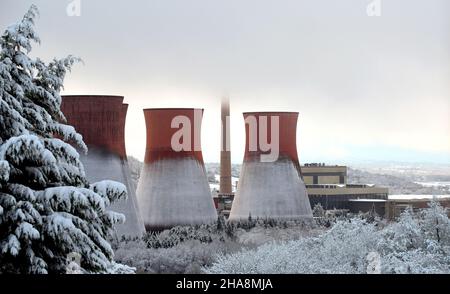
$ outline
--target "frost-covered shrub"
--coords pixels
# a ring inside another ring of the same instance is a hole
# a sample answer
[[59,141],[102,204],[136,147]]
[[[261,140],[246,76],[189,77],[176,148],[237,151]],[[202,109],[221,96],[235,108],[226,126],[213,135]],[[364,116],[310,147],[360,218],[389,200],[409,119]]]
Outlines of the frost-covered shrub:
[[307,229],[315,228],[316,226],[314,222],[309,220],[289,220],[269,218],[253,218],[250,214],[247,220],[243,220],[228,222],[228,225],[232,227],[234,230],[239,229],[243,229],[247,231],[252,229],[256,227],[273,228],[285,229],[294,227],[298,228]]
[[409,209],[403,213],[398,221],[386,225],[375,222],[370,223],[359,217],[348,220],[337,221],[331,228],[318,236],[307,237],[291,241],[279,243],[272,242],[261,246],[254,250],[246,250],[228,255],[219,254],[212,266],[204,269],[208,273],[246,274],[251,273],[365,273],[373,266],[382,273],[450,273],[450,245],[448,241],[450,223],[446,211],[437,202],[432,202],[428,208],[415,215]]
[[439,202],[434,200],[429,203],[429,209],[425,209],[421,211],[421,225],[425,234],[425,238],[436,241],[442,245],[450,246],[450,219],[448,218],[447,209],[443,208],[439,203]]
[[435,274],[450,273],[450,252],[447,247],[446,251],[438,250],[439,251],[430,250],[416,249],[404,252],[398,252],[390,253],[384,256],[381,263],[383,273],[410,274]]
[[[348,219],[341,217],[334,220],[334,224],[328,229],[321,227],[311,227],[301,223],[253,220],[251,225],[242,223],[218,223],[209,225],[190,227],[178,227],[158,233],[148,235],[141,241],[133,241],[121,242],[116,245],[116,259],[137,268],[138,272],[163,273],[233,273],[237,274],[260,273],[365,273],[370,272],[393,273],[450,273],[450,247],[448,241],[449,220],[445,209],[436,203],[431,203],[430,208],[415,214],[408,210],[404,212],[396,222],[389,223],[375,219],[368,221],[364,215],[358,215]],[[227,233],[227,228],[233,231],[231,235]]]
[[221,252],[224,254],[234,252],[243,248],[242,245],[230,240],[217,240],[207,243],[203,243],[198,240],[187,240],[171,247],[167,248],[156,248],[148,247],[146,241],[137,241],[121,242],[115,251],[115,257],[118,262],[131,265],[136,268],[138,273],[201,273],[201,268],[212,264],[216,255]]
[[217,224],[206,224],[199,226],[177,226],[173,228],[159,232],[151,232],[146,234],[143,238],[149,248],[169,248],[177,245],[185,241],[192,240],[196,240],[202,243],[211,243],[215,239],[219,238],[223,235],[217,229]]
[[380,232],[381,237],[377,245],[377,250],[383,254],[382,266],[383,272],[390,273],[450,273],[450,222],[446,210],[436,201],[431,201],[428,209],[423,209],[417,214],[413,214],[411,210],[405,210],[397,222],[393,223]]
[[394,222],[379,233],[380,237],[377,247],[382,254],[387,254],[395,252],[404,252],[417,249],[423,247],[424,241],[422,231],[417,218],[412,212],[411,210],[407,209],[401,215],[397,222]]
[[[194,226],[177,226],[161,232],[149,232],[143,238],[149,248],[168,248],[173,247],[183,242],[191,240],[196,240],[202,243],[210,243],[216,241],[224,241],[228,239],[237,241],[239,240],[256,238],[268,239],[279,239],[283,240],[290,239],[295,239],[303,235],[303,232],[309,231],[315,227],[310,224],[302,221],[281,221],[266,219],[257,219],[250,222],[227,222],[219,217],[218,221],[214,223]],[[241,242],[248,243],[258,244],[260,240],[255,240],[255,242]]]
[[[348,221],[340,221],[331,229],[318,237],[303,238],[298,240],[290,241],[279,244],[273,242],[259,247],[255,250],[249,250],[236,253],[227,256],[223,255],[219,256],[216,262],[209,268],[205,270],[210,273],[232,273],[241,274],[248,273],[252,274],[279,273],[355,273],[360,271],[367,266],[363,258],[370,252],[371,245],[368,244],[373,243],[375,227],[359,219]],[[350,238],[353,242],[348,242]]]
[[320,218],[324,218],[326,213],[326,211],[319,202],[314,207],[312,211],[314,217]]
[[32,6],[21,21],[8,27],[0,38],[0,273],[65,273],[69,268],[68,256],[75,253],[81,255],[79,272],[133,272],[132,268],[118,264],[113,261],[114,252],[107,240],[114,229],[114,225],[124,220],[123,215],[105,210],[111,203],[126,196],[127,192],[122,184],[106,181],[90,185],[87,180],[77,151],[66,142],[71,142],[82,150],[88,151],[79,133],[71,126],[64,124],[65,118],[60,109],[61,103],[60,92],[63,86],[64,77],[78,59],[71,56],[46,63],[39,59],[33,59],[28,56],[32,42],[40,42],[34,30],[34,21],[38,13],[36,6]]
[[[280,227],[276,226],[277,222],[272,223],[275,227],[267,226],[267,222],[259,219],[250,229],[238,228],[236,224],[223,222],[220,218],[215,224],[196,226],[180,226],[157,233],[149,233],[140,240],[124,240],[114,245],[116,261],[128,264],[136,268],[138,272],[161,273],[200,273],[203,267],[211,265],[218,253],[227,254],[246,249],[255,248],[259,245],[268,241],[279,241],[299,238],[305,234],[313,234],[301,225],[295,223],[285,222]],[[289,228],[284,228],[285,224]]]

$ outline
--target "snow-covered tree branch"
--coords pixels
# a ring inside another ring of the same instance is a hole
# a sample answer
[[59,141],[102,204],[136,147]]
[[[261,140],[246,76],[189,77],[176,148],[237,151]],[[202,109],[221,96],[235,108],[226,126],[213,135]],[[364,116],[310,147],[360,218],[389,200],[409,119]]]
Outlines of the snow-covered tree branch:
[[407,209],[397,221],[388,224],[378,223],[369,223],[359,218],[340,220],[328,230],[318,236],[309,237],[280,243],[272,242],[261,246],[254,250],[249,249],[226,255],[219,255],[216,261],[209,267],[204,270],[209,273],[231,274],[318,273],[367,273],[369,268],[378,269],[378,273],[450,273],[450,221],[446,211],[437,201],[433,201],[428,208],[415,213]]
[[60,93],[66,74],[79,59],[73,56],[53,60],[49,63],[29,57],[33,42],[41,42],[34,29],[34,23],[38,13],[37,7],[33,5],[19,22],[8,27],[0,38],[0,240],[0,273],[63,273],[67,271],[68,256],[73,253],[81,254],[80,272],[132,272],[131,268],[115,263],[113,259],[114,254],[108,240],[116,224],[124,221],[123,215],[105,210],[111,203],[126,196],[127,192],[122,184],[109,181],[91,184],[87,180],[77,151],[70,143],[86,153],[87,149],[80,134],[71,126],[64,124],[66,120],[60,109],[61,103]]

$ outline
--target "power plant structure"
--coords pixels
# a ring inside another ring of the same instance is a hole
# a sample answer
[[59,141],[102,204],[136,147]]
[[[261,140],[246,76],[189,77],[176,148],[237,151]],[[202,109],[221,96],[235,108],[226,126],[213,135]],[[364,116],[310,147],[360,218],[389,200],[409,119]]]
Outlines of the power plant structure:
[[[388,188],[367,184],[347,184],[347,167],[320,163],[310,163],[300,166],[296,144],[298,112],[244,112],[246,139],[244,158],[236,193],[232,182],[230,140],[230,107],[228,97],[221,100],[222,138],[220,156],[220,179],[217,196],[214,201],[210,191],[201,149],[200,137],[203,109],[185,108],[171,108],[143,109],[147,130],[147,141],[144,164],[136,191],[132,180],[125,147],[125,124],[128,105],[123,103],[124,96],[98,95],[64,95],[62,99],[61,109],[67,120],[82,136],[89,149],[87,155],[80,151],[80,158],[89,181],[113,180],[125,184],[129,197],[112,204],[109,209],[126,215],[126,223],[116,226],[116,237],[127,236],[142,236],[145,231],[162,230],[178,225],[195,225],[213,223],[217,218],[217,210],[231,221],[248,220],[249,217],[294,220],[312,219],[312,207],[319,204],[330,213],[345,213],[374,212],[389,219],[395,219],[406,207],[423,208],[435,197],[431,195],[389,195]],[[440,203],[449,208],[450,195],[438,195]]]
[[144,109],[144,113],[147,131],[146,146],[144,164],[139,181],[137,192],[138,202],[140,209],[143,214],[145,227],[149,231],[160,230],[179,225],[194,225],[211,223],[218,219],[209,187],[201,149],[200,135],[203,110],[190,108],[165,108],[163,109]]
[[231,163],[230,138],[230,113],[229,98],[227,97],[222,99],[221,106],[221,140],[220,163],[220,184],[219,193],[223,195],[232,194],[232,186]]
[[376,207],[378,215],[384,215],[384,207],[385,203],[388,199],[389,190],[385,187],[381,187],[370,184],[351,184],[347,183],[347,175],[348,171],[346,166],[330,165],[323,163],[305,163],[301,168],[304,182],[305,182],[310,202],[312,207],[319,204],[326,210],[332,210],[336,212],[343,211],[347,211],[352,212],[360,210],[366,212],[364,205],[368,205]]
[[124,96],[75,95],[62,96],[62,102],[61,109],[70,125],[74,126],[78,133],[82,135],[84,141],[88,147],[88,151],[87,155],[80,151],[80,159],[83,164],[87,178],[91,182],[95,182],[108,179],[123,183],[127,187],[128,198],[120,200],[108,207],[113,211],[121,213],[125,215],[126,219],[125,223],[116,226],[116,230],[117,237],[126,236],[141,236],[145,231],[144,224],[138,209],[135,188],[131,179],[127,158],[124,135],[125,135],[125,123],[128,105],[123,103]]
[[243,163],[239,183],[230,214],[229,221],[247,220],[250,216],[254,218],[271,218],[275,219],[306,220],[312,219],[312,212],[305,185],[302,179],[296,144],[296,135],[298,112],[249,112],[244,114],[246,133],[246,143]]

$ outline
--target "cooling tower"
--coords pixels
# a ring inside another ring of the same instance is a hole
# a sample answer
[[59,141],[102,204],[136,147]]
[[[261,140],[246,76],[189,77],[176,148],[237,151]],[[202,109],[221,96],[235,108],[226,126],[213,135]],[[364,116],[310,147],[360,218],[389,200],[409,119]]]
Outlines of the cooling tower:
[[159,230],[179,225],[192,225],[210,223],[218,218],[210,192],[200,146],[200,135],[203,110],[199,109],[144,109],[147,131],[147,143],[144,164],[137,190],[138,201],[147,230]]
[[[302,179],[296,146],[296,129],[298,113],[294,112],[256,112],[243,114],[246,121],[246,144],[243,164],[237,190],[229,217],[229,221],[247,220],[250,214],[254,218],[291,219],[312,219],[312,213],[305,185]],[[273,148],[270,152],[265,143],[276,143],[278,137],[278,153]],[[279,155],[273,158],[267,157],[272,152]]]
[[124,199],[112,204],[109,208],[114,211],[119,212],[125,215],[126,219],[125,223],[116,226],[118,237],[123,236],[141,236],[145,231],[143,222],[138,210],[136,197],[135,188],[131,179],[126,153],[124,136],[125,134],[125,122],[128,105],[123,103],[123,96],[86,96],[63,96],[61,109],[67,119],[68,124],[73,125],[77,131],[82,135],[84,141],[88,147],[88,154],[80,153],[80,158],[84,166],[87,178],[91,182],[95,182],[103,180],[112,180],[120,182],[126,186],[128,194],[128,199]]

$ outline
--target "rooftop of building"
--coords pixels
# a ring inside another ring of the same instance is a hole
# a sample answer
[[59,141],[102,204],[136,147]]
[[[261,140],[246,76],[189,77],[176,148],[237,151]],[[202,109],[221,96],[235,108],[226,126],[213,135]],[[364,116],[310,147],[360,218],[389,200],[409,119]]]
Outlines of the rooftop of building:
[[312,188],[366,188],[377,187],[373,184],[306,184],[307,187]]
[[384,199],[350,199],[347,201],[352,202],[385,202],[388,200]]
[[424,194],[420,195],[410,194],[400,194],[396,195],[389,195],[388,198],[390,200],[401,200],[405,201],[412,200],[431,200],[434,198],[441,200],[444,199],[449,199],[450,201],[450,195],[428,195]]
[[305,163],[300,167],[345,167],[347,166],[339,165],[328,165],[325,163]]

